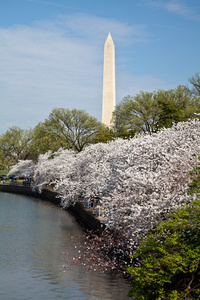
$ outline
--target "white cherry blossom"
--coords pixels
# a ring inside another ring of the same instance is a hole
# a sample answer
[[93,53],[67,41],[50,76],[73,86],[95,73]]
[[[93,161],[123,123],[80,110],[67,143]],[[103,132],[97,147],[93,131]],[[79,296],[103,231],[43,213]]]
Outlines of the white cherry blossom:
[[14,176],[12,175],[28,178],[34,177],[33,176],[35,168],[35,165],[32,160],[19,160],[17,164],[12,167],[8,174],[8,176]]
[[80,200],[85,201],[86,206],[90,196],[94,196],[101,199],[101,211],[104,217],[104,221],[107,228],[119,229],[125,232],[130,242],[130,246],[136,245],[141,236],[155,225],[166,217],[166,214],[172,211],[178,206],[184,205],[192,200],[194,196],[188,195],[188,185],[190,182],[190,177],[189,172],[197,165],[200,154],[200,120],[191,120],[186,122],[181,122],[168,129],[164,129],[152,135],[139,135],[129,140],[117,139],[106,144],[100,143],[89,146],[83,151],[77,154],[69,150],[61,149],[55,153],[49,152],[40,156],[38,162],[34,168],[34,179],[37,188],[41,191],[43,187],[50,184],[60,195],[63,206],[68,206]]

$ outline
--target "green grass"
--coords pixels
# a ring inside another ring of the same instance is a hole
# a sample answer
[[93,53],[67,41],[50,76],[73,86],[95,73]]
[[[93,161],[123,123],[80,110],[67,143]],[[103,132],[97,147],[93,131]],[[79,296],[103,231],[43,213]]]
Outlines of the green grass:
[[0,170],[0,175],[4,175],[8,174],[8,170]]

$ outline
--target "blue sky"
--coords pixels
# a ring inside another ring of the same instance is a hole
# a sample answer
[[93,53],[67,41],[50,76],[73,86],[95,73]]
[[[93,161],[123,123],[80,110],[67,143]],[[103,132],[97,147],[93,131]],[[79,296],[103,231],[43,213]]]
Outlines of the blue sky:
[[103,72],[103,55],[104,43],[110,31],[115,45],[116,61],[116,99],[118,104],[126,95],[134,95],[142,91],[149,91],[174,88],[180,84],[189,85],[188,78],[200,71],[200,0],[99,0],[0,0],[0,134],[4,133],[10,126],[18,126],[24,129],[34,128],[39,122],[45,120],[54,107],[58,107],[83,109],[101,121],[101,115]]

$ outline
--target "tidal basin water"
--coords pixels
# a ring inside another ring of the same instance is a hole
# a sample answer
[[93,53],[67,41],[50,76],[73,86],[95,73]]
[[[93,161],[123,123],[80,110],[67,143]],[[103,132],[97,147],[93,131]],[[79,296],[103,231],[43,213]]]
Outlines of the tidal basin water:
[[119,300],[130,299],[126,296],[130,287],[129,283],[119,275],[108,273],[101,273],[98,271],[86,271],[85,266],[69,264],[66,261],[66,252],[71,260],[76,255],[80,245],[85,243],[85,239],[83,230],[72,216],[67,212],[59,208],[48,202],[34,198],[18,195],[0,192],[0,300],[14,299],[16,300],[49,299],[79,299],[83,300],[90,299],[100,300],[107,299]]

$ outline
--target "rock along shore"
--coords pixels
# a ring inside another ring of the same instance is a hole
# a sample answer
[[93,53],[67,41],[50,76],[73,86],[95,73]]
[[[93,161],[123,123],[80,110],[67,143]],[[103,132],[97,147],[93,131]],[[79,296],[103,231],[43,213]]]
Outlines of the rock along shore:
[[[58,206],[61,206],[61,201],[58,193],[48,188],[44,188],[41,193],[32,190],[32,187],[14,184],[8,184],[4,183],[6,184],[0,184],[0,192],[4,192],[11,193],[26,195],[33,197],[39,198],[50,202]],[[91,210],[87,210],[83,205],[81,202],[76,202],[76,204],[65,209],[75,216],[76,220],[85,228],[89,229],[90,230],[102,230],[103,226],[99,219],[95,217]]]

